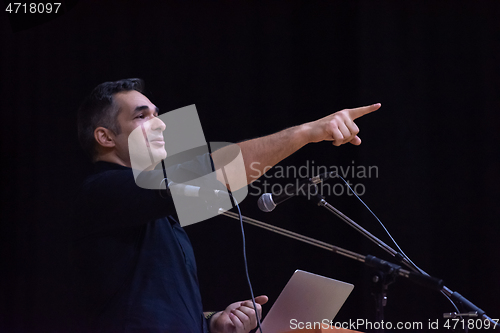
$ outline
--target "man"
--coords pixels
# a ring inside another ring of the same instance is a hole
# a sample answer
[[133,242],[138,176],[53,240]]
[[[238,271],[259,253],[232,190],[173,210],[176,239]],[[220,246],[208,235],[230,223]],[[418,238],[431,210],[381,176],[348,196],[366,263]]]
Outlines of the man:
[[[140,126],[155,136],[148,144],[155,156],[165,155],[161,133],[165,130],[165,124],[157,119],[159,109],[141,92],[143,83],[137,78],[99,84],[79,108],[78,125],[80,143],[95,164],[96,172],[85,181],[77,204],[74,243],[74,255],[82,282],[81,287],[85,309],[90,321],[92,332],[247,332],[256,327],[255,310],[251,301],[234,302],[223,311],[215,313],[207,320],[203,314],[193,251],[186,234],[174,217],[175,209],[171,198],[165,198],[154,191],[137,186],[132,172],[128,138],[132,131]],[[255,180],[272,166],[310,142],[331,141],[337,146],[349,142],[358,146],[361,142],[357,134],[359,130],[353,120],[378,109],[380,104],[365,107],[343,110],[318,120],[287,129],[271,135],[239,143],[246,173],[246,184]],[[194,177],[209,173],[224,160],[223,149],[210,154],[205,154],[194,161],[181,166]],[[256,299],[258,313],[267,301],[267,296],[260,296]],[[226,184],[227,175],[217,172],[217,179]]]

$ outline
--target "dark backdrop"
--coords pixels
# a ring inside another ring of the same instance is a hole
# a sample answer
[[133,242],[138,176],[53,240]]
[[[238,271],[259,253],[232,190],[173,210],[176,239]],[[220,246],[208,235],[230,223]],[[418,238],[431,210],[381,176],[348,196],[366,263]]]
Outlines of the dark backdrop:
[[[78,185],[92,168],[77,144],[75,111],[82,99],[100,82],[130,77],[145,78],[148,96],[163,112],[196,103],[207,141],[241,141],[315,119],[341,109],[382,102],[382,109],[358,120],[363,145],[335,147],[328,143],[311,144],[279,164],[283,166],[377,166],[378,173],[368,178],[347,175],[351,183],[364,185],[363,199],[376,212],[405,251],[421,267],[473,301],[495,319],[499,317],[500,275],[498,264],[500,157],[499,151],[500,91],[500,6],[498,1],[331,1],[232,2],[104,1],[66,3],[66,14],[32,28],[14,28],[2,7],[0,18],[2,195],[0,242],[0,324],[4,332],[75,331],[70,261],[67,252],[72,198]],[[351,283],[356,287],[336,319],[375,318],[369,285],[371,272],[358,262],[246,225],[249,270],[255,292],[275,299],[297,267]],[[186,227],[196,250],[203,299],[207,309],[221,309],[233,301],[250,297],[244,276],[239,225],[224,216]],[[300,198],[294,198],[267,215],[257,210],[257,188],[250,188],[250,195],[241,205],[243,214],[358,252],[390,258],[378,248],[328,212]],[[429,322],[454,309],[441,295],[400,279],[390,287],[385,320]],[[388,242],[380,226],[353,197],[345,194],[328,198],[339,209]],[[269,184],[288,182],[272,172]]]

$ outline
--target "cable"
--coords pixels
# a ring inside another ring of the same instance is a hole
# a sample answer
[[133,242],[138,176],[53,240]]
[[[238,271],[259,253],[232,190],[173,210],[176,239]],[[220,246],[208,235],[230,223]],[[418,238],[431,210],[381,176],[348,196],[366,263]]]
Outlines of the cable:
[[[254,295],[252,285],[250,279],[248,270],[248,266],[246,252],[246,240],[244,231],[243,220],[241,212],[239,205],[237,201],[234,197],[229,187],[227,187],[232,206],[237,208],[238,212],[241,229],[242,237],[243,252],[244,264],[247,281],[249,288],[251,296],[253,307],[254,307],[257,325],[261,333],[263,333],[262,330],[260,320],[257,309]],[[225,168],[221,168],[222,174],[224,178],[225,184],[229,184],[227,176],[225,170]],[[212,164],[212,168],[214,171],[214,166],[211,158]]]
[[[419,273],[428,276],[430,275],[417,266],[403,251],[394,239],[385,226],[372,210],[368,206],[357,194],[351,187],[345,179],[337,173],[337,176],[344,181],[344,182],[355,196],[375,218],[379,223],[390,238],[399,251],[403,256]],[[444,291],[440,291],[451,303],[457,312],[458,313],[460,312],[457,306],[449,296],[444,293]]]
[[[252,302],[255,312],[257,323],[258,328],[260,331],[260,333],[263,333],[260,320],[257,309],[254,295],[252,286],[249,275],[247,259],[246,252],[246,240],[244,230],[243,220],[240,208],[238,203],[232,194],[232,192],[228,187],[228,193],[230,197],[233,208],[235,207],[237,208],[240,222],[242,236],[243,252],[244,264],[247,281],[250,291]],[[165,179],[167,178],[165,165],[163,159],[161,160],[163,172]],[[222,170],[223,176],[227,184],[227,177],[224,168]],[[214,170],[213,160],[210,157],[210,161],[212,166],[212,170]],[[211,153],[210,149],[210,145],[208,145],[209,149],[210,153]],[[166,190],[168,187],[166,184]]]
[[397,248],[401,254],[405,257],[405,259],[409,261],[414,268],[418,270],[421,274],[428,275],[427,273],[426,273],[410,260],[406,254],[403,251],[394,239],[385,226],[372,210],[367,206],[364,202],[351,187],[345,179],[341,176],[337,174],[338,177],[341,178],[355,196],[375,218],[379,223],[390,238],[393,243]]
[[260,320],[257,309],[254,295],[252,285],[250,280],[247,261],[246,250],[246,240],[244,231],[243,220],[239,205],[238,205],[237,201],[233,197],[231,191],[229,191],[229,194],[238,211],[239,218],[240,222],[242,236],[243,250],[244,264],[247,281],[250,291],[252,301],[255,312],[257,323],[258,328],[260,331],[260,333],[263,333]]

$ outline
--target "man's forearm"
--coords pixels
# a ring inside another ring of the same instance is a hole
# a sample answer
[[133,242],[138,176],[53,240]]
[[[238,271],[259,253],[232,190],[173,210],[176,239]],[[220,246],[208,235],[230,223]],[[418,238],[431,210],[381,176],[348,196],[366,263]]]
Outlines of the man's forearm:
[[[239,189],[256,180],[272,167],[308,143],[308,138],[306,134],[307,124],[295,126],[270,135],[241,142],[236,145],[227,146],[212,153],[212,156],[217,174],[217,179],[233,191]],[[234,156],[241,153],[240,158]]]
[[256,180],[272,167],[304,146],[308,143],[307,137],[304,129],[304,125],[298,125],[270,135],[237,143],[242,153],[248,184]]

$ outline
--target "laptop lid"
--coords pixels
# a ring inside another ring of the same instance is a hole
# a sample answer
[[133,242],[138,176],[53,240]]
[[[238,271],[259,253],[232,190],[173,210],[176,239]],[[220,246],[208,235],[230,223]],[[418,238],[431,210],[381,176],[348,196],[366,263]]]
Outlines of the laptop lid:
[[336,315],[353,289],[354,285],[329,278],[300,270],[296,270],[261,324],[264,333],[275,333],[286,332],[296,328],[299,322],[306,323],[329,323]]

